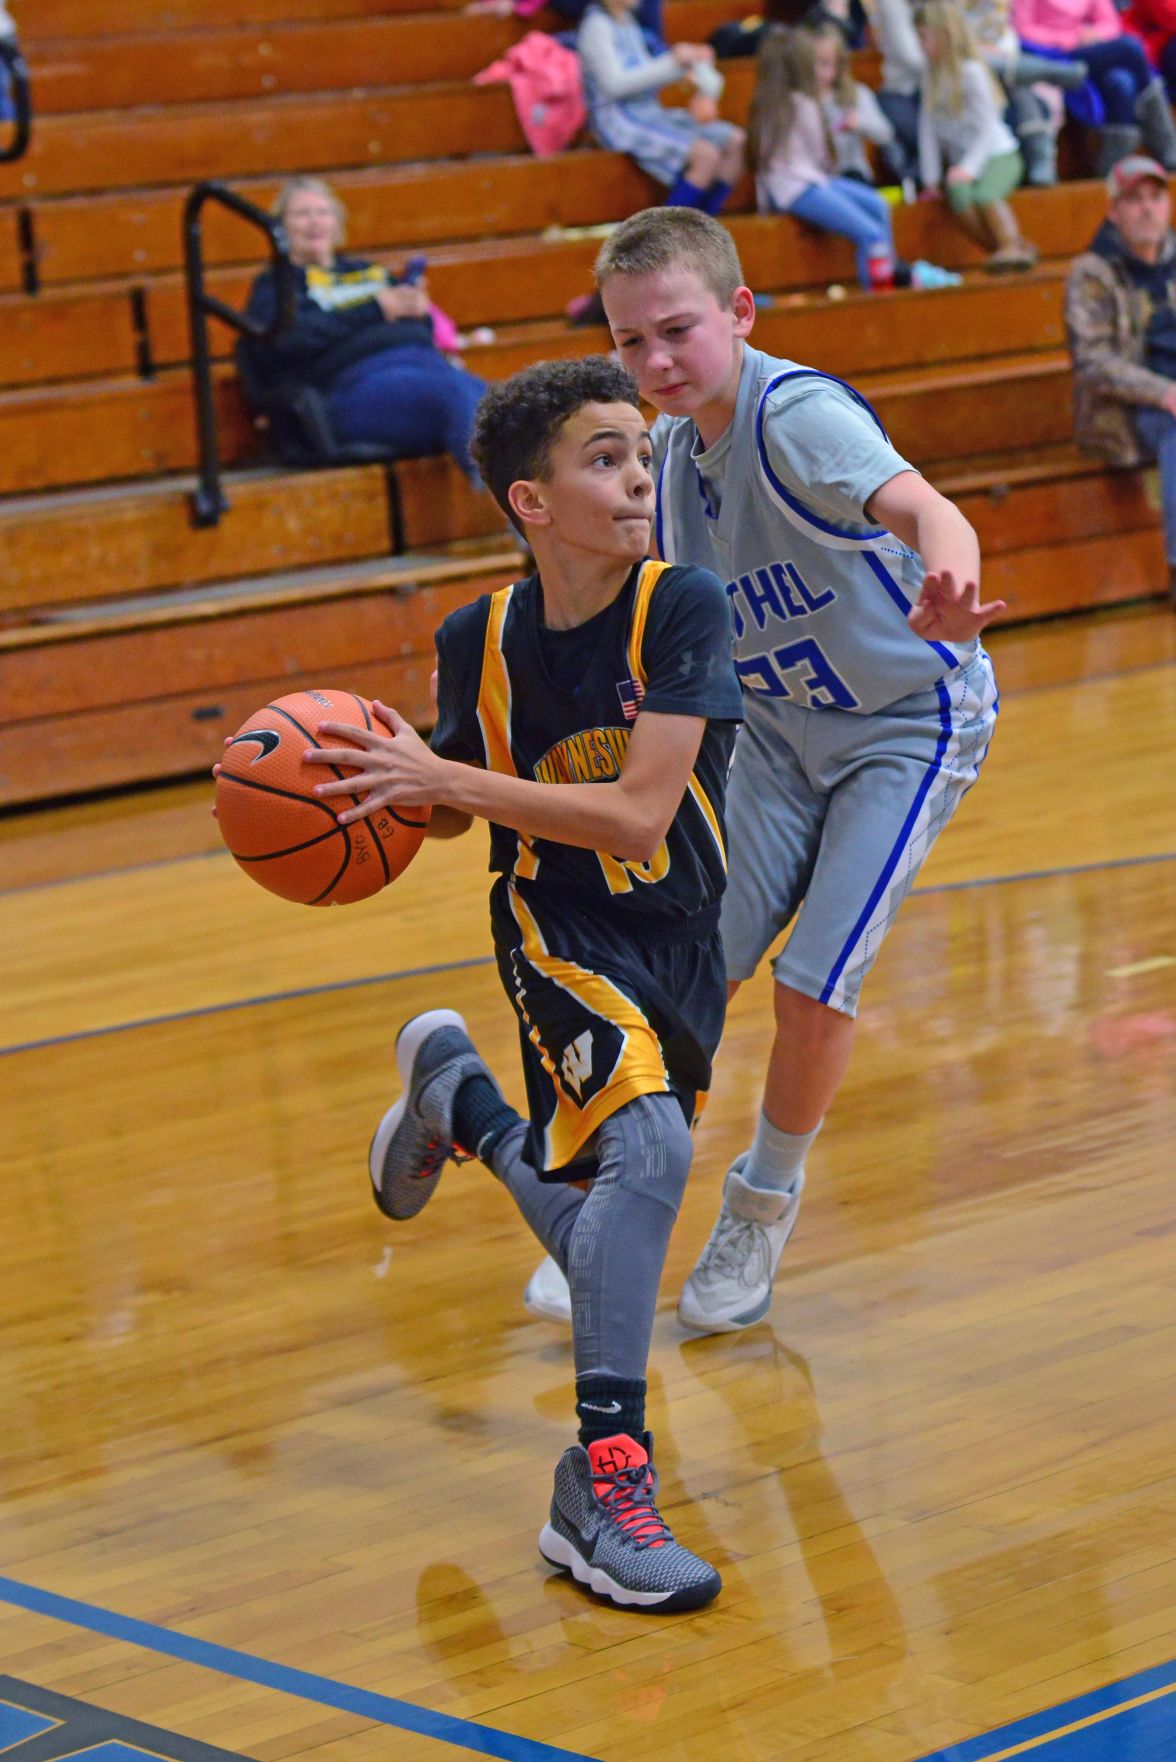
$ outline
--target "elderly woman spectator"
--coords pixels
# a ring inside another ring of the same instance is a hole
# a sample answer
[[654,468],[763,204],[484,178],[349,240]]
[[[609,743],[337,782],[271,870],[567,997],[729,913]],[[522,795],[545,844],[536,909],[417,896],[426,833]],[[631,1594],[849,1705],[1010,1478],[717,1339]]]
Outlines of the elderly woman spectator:
[[[402,458],[447,451],[473,482],[478,478],[469,450],[474,414],[484,383],[448,359],[436,346],[432,313],[422,279],[397,281],[383,266],[341,252],[346,212],[334,192],[317,178],[299,177],[285,183],[273,210],[283,224],[297,276],[297,303],[293,326],[264,341],[248,339],[241,345],[253,374],[264,392],[311,387],[321,395],[336,439],[343,444],[377,445]],[[269,268],[255,280],[247,307],[251,317],[268,324],[276,313],[277,287]]]

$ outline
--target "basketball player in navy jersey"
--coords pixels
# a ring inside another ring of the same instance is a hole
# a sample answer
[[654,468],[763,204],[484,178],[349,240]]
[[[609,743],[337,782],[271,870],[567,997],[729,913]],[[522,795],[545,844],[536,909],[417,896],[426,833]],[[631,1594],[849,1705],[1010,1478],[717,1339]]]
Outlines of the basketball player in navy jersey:
[[[391,709],[375,705],[390,734],[345,729],[367,752],[358,774],[318,786],[323,797],[363,792],[363,803],[340,814],[344,823],[388,805],[432,805],[431,833],[452,836],[478,815],[491,823],[491,921],[500,974],[518,1017],[530,1115],[524,1122],[505,1101],[455,1011],[435,1009],[404,1024],[396,1047],[404,1094],[381,1120],[369,1166],[377,1204],[390,1218],[409,1219],[425,1204],[456,1144],[474,1152],[502,1181],[570,1285],[580,1442],[562,1455],[540,1548],[545,1558],[616,1602],[667,1610],[701,1606],[720,1590],[719,1573],[676,1542],[658,1512],[644,1407],[646,1365],[660,1274],[691,1161],[690,1124],[721,1033],[726,989],[717,918],[725,880],[724,786],[742,705],[723,585],[710,571],[646,561],[654,503],[651,445],[634,380],[614,362],[598,358],[540,364],[489,390],[478,413],[473,449],[485,481],[533,550],[539,573],[453,613],[438,631],[438,719],[430,747]],[[340,753],[318,750],[312,758],[330,765]]]

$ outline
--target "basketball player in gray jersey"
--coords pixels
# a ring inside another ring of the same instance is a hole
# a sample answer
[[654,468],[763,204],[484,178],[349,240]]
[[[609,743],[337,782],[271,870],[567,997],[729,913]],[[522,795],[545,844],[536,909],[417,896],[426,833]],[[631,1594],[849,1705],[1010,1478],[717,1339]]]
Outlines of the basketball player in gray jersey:
[[980,604],[978,540],[966,519],[894,450],[865,399],[830,375],[755,351],[747,342],[756,314],[731,237],[717,222],[693,210],[659,208],[636,214],[609,236],[597,262],[597,279],[621,361],[637,374],[642,395],[662,413],[653,432],[658,488],[657,538],[663,559],[713,568],[727,583],[747,722],[736,749],[728,803],[731,873],[721,921],[731,994],[795,917],[790,936],[773,963],[776,1031],[755,1138],[727,1172],[719,1220],[681,1296],[679,1320],[701,1333],[742,1329],[767,1315],[776,1265],[796,1221],[808,1152],[848,1065],[861,985],[929,849],[978,773],[993,730],[997,690],[978,634],[1004,603]]

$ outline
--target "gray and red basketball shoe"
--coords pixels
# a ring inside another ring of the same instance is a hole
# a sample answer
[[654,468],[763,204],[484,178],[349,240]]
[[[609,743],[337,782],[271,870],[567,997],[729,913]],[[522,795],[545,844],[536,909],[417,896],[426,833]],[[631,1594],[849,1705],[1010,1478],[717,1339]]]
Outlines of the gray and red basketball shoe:
[[375,1204],[390,1218],[404,1221],[416,1215],[431,1197],[447,1160],[459,1155],[453,1140],[453,1107],[458,1090],[468,1077],[480,1073],[493,1080],[471,1039],[461,1016],[450,1009],[423,1012],[405,1023],[397,1036],[396,1055],[404,1093],[382,1118],[370,1145],[369,1166]]
[[693,1609],[709,1603],[722,1588],[718,1571],[676,1541],[654,1504],[657,1479],[652,1463],[652,1437],[646,1433],[642,1444],[625,1434],[570,1447],[557,1464],[550,1516],[539,1537],[539,1551],[550,1564],[570,1571],[578,1581],[619,1605],[638,1607],[657,1613]]

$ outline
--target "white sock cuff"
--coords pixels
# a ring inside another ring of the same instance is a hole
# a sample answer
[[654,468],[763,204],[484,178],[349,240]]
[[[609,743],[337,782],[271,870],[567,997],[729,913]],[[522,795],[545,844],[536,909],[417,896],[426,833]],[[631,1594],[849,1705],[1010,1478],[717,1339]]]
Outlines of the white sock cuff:
[[743,1180],[750,1186],[764,1190],[783,1191],[791,1188],[797,1175],[803,1168],[806,1155],[821,1128],[822,1122],[806,1134],[789,1134],[774,1126],[761,1109],[754,1139],[742,1172]]

